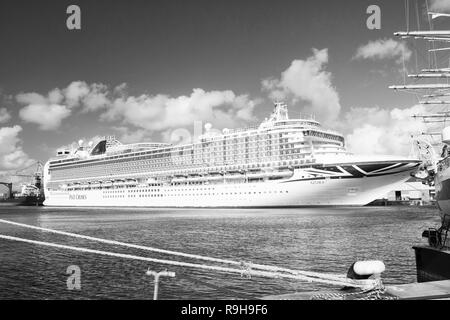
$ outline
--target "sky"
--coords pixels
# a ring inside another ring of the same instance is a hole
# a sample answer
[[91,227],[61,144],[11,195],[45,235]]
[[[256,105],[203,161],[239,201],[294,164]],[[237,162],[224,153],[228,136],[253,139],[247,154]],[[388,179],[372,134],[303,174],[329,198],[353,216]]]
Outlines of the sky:
[[[407,15],[404,0],[298,0],[294,1],[206,0],[103,0],[89,1],[41,0],[37,1],[1,0],[0,5],[0,180],[12,180],[11,174],[39,160],[43,162],[55,154],[56,149],[82,139],[88,141],[104,135],[114,135],[123,142],[158,141],[175,142],[179,128],[193,131],[195,120],[219,129],[252,125],[261,122],[272,111],[274,99],[288,102],[291,118],[312,115],[326,127],[340,132],[345,136],[347,147],[354,153],[408,155],[411,143],[410,134],[423,129],[422,124],[411,120],[411,115],[422,111],[415,96],[389,91],[388,85],[403,84],[403,61],[408,71],[428,65],[426,57],[414,44],[394,37],[393,33],[407,27],[427,29],[426,0],[410,0]],[[369,30],[366,23],[369,16],[366,9],[371,5],[378,5],[381,11],[381,28]],[[77,5],[81,11],[81,30],[69,30],[66,23],[71,14],[65,11],[71,5]],[[427,0],[430,10],[450,13],[450,0]],[[435,29],[449,28],[447,22],[435,21]]]

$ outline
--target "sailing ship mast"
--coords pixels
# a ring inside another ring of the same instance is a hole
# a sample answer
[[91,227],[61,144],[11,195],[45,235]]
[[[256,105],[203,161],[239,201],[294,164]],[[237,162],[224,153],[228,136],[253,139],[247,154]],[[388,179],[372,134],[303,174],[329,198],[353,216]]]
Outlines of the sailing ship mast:
[[[428,112],[425,114],[417,114],[412,117],[416,119],[421,119],[423,123],[430,124],[430,132],[421,133],[422,136],[429,136],[427,140],[416,138],[414,143],[423,162],[419,170],[415,175],[418,179],[423,174],[423,182],[433,185],[437,167],[440,160],[444,156],[445,147],[439,157],[433,147],[436,143],[432,142],[437,140],[431,138],[434,136],[442,137],[441,132],[443,132],[436,127],[440,126],[445,127],[450,118],[450,111],[448,107],[450,106],[450,60],[447,59],[447,65],[443,66],[439,66],[440,61],[450,54],[450,30],[434,30],[433,25],[433,20],[438,19],[450,18],[450,14],[437,12],[430,12],[427,0],[426,5],[430,30],[421,30],[413,31],[409,30],[409,0],[406,0],[407,18],[406,27],[407,31],[400,31],[393,34],[402,39],[411,39],[420,41],[428,44],[428,68],[422,68],[416,73],[407,73],[405,62],[404,65],[405,76],[403,85],[393,85],[388,88],[397,91],[403,91],[415,94],[418,98],[418,104],[429,110],[432,108],[440,108],[440,111]],[[417,17],[418,29],[420,29],[419,14],[419,8],[417,5]],[[442,138],[438,143],[441,148],[442,145]],[[409,79],[412,83],[407,83],[407,79]],[[421,81],[428,81],[422,84]],[[419,69],[418,64],[415,69]]]
[[[432,20],[440,18],[450,18],[450,14],[437,12],[428,12],[428,17],[430,26],[430,30],[424,31],[419,30],[417,31],[400,31],[393,34],[403,39],[413,39],[425,41],[429,43],[428,53],[434,56],[434,64],[430,58],[430,67],[422,69],[417,73],[413,74],[408,74],[405,78],[405,83],[402,85],[394,85],[388,87],[397,91],[404,91],[416,94],[419,98],[418,104],[427,107],[443,107],[448,108],[450,105],[450,74],[450,66],[440,67],[437,66],[437,55],[442,54],[448,54],[450,50],[449,46],[440,47],[436,47],[437,43],[444,44],[450,44],[450,30],[433,30]],[[420,118],[425,123],[444,123],[450,120],[450,110],[441,111],[422,115],[414,115],[413,118]],[[408,84],[406,82],[406,78],[413,79],[416,83]],[[423,135],[438,135],[435,131],[428,133],[423,133]],[[416,82],[423,80],[433,81],[431,83],[418,83]],[[407,23],[407,29],[409,29],[409,20]]]

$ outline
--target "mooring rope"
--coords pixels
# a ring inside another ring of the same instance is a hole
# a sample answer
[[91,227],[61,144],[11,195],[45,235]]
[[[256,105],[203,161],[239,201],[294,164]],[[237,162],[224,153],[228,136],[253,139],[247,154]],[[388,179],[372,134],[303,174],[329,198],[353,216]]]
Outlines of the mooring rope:
[[195,268],[200,269],[214,271],[229,273],[237,273],[242,275],[245,273],[255,276],[259,276],[269,278],[279,278],[300,280],[310,282],[317,282],[332,285],[356,287],[366,289],[376,287],[380,285],[380,280],[376,279],[359,280],[347,279],[340,281],[308,277],[307,276],[273,272],[249,269],[244,271],[240,269],[191,263],[171,260],[159,259],[119,253],[84,248],[65,245],[22,238],[4,235],[0,235],[0,239],[15,241],[46,246],[56,248],[66,249],[81,252],[90,253],[121,258],[150,262],[169,265],[183,267]]
[[330,292],[314,294],[314,295],[310,297],[310,300],[398,300],[399,298],[390,294],[386,293],[386,289],[383,287],[378,288],[370,289],[357,292],[346,293],[338,292]]
[[333,281],[343,281],[347,280],[346,275],[341,274],[321,273],[309,271],[295,270],[274,266],[237,261],[236,261],[192,254],[168,250],[145,246],[133,244],[112,240],[105,239],[73,233],[46,228],[0,219],[0,223],[3,223],[42,231],[61,235],[104,243],[149,251],[194,259],[233,265],[238,266],[243,269],[258,269],[273,272],[282,272],[316,278],[324,278]]

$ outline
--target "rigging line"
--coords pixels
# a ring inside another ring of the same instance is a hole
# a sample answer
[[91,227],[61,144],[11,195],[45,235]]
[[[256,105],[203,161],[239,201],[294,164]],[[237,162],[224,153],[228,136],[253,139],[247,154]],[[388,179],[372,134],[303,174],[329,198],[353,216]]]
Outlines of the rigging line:
[[428,57],[421,52],[424,50],[419,50],[419,48],[417,46],[414,41],[409,42],[409,44],[414,48],[416,53],[416,58],[418,54],[424,61],[428,61],[429,63],[429,57]]
[[[166,254],[171,255],[194,259],[203,260],[225,264],[229,264],[237,266],[242,266],[243,262],[231,260],[215,258],[206,256],[197,255],[168,250],[145,246],[121,242],[120,241],[110,240],[78,234],[40,227],[24,224],[7,220],[0,219],[0,223],[3,223],[36,230],[78,238],[93,241],[114,245],[121,246]],[[319,273],[307,271],[295,270],[274,266],[250,263],[253,269],[260,269],[273,272],[285,272],[295,274],[301,274],[312,277],[319,276],[325,276],[331,279],[340,279],[345,278],[345,275],[324,273]]]
[[403,71],[404,85],[406,86],[407,71],[406,69],[405,58],[404,47],[402,47],[402,55]]
[[[429,14],[429,7],[428,0],[425,0],[427,11],[427,16],[429,24],[430,31],[434,30],[433,29],[432,19],[431,18]],[[431,61],[432,64],[433,63],[433,61],[432,59],[434,55],[435,61],[435,68],[437,68],[437,57],[436,52],[434,52],[430,54]],[[432,49],[436,49],[435,43],[433,42],[431,43]]]
[[404,1],[405,5],[405,17],[406,27],[406,31],[409,32],[409,0],[406,0]]
[[416,69],[415,69],[417,73],[419,73],[419,69],[418,58],[418,54],[417,50],[414,50],[415,56],[414,54],[415,58],[415,63]]
[[[407,73],[405,61],[405,51],[403,46],[402,49],[402,56],[403,72],[403,76],[404,84],[405,86],[407,82],[406,77],[407,79]],[[405,5],[405,13],[406,27],[406,31],[409,32],[409,0],[406,0],[404,1]]]
[[46,246],[56,248],[66,249],[81,252],[90,253],[121,258],[157,263],[175,266],[194,268],[205,270],[215,271],[227,273],[244,274],[269,278],[279,278],[322,283],[341,286],[349,286],[363,288],[374,286],[379,284],[379,280],[355,280],[346,278],[341,280],[329,280],[317,278],[313,278],[301,275],[287,274],[283,274],[274,272],[255,270],[245,270],[226,267],[206,265],[169,260],[152,258],[112,252],[90,249],[81,247],[77,247],[27,239],[4,235],[0,235],[0,239],[21,242]]
[[[416,13],[417,27],[418,31],[421,31],[420,23],[419,8],[418,4],[418,0],[416,0],[415,5],[416,3]],[[418,56],[418,51],[416,48],[415,53],[415,59],[416,69],[417,73],[419,71]]]
[[416,15],[417,23],[418,31],[421,31],[420,19],[419,10],[419,0],[416,0]]

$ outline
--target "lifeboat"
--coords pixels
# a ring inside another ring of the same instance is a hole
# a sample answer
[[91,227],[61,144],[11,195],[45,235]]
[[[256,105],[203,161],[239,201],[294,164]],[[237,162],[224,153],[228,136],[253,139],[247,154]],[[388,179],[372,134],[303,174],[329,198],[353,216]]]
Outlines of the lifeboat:
[[249,172],[246,174],[247,178],[254,179],[259,179],[268,177],[270,175],[267,172],[263,171],[257,171],[253,172]]
[[123,186],[125,183],[125,181],[120,179],[116,180],[113,181],[113,186],[118,187]]
[[246,177],[243,174],[239,173],[229,173],[224,176],[226,180],[227,179],[232,180],[237,179],[241,179]]
[[113,186],[113,182],[111,181],[104,181],[102,184],[103,187],[111,187]]
[[73,190],[77,190],[81,189],[81,184],[78,182],[74,182],[72,186]]
[[116,187],[120,187],[124,185],[125,185],[125,181],[123,180],[116,180],[113,182],[113,186]]
[[137,185],[137,181],[134,179],[131,179],[127,180],[124,184],[128,186],[135,186]]
[[221,175],[209,175],[211,176],[206,176],[205,179],[207,181],[212,181],[223,180],[223,176]]
[[186,177],[186,181],[190,182],[194,182],[203,181],[204,179],[204,177],[199,175],[194,175],[196,176],[189,176],[187,179]]
[[272,179],[281,178],[287,178],[292,176],[293,175],[293,171],[289,170],[283,170],[281,171],[276,171],[270,172],[268,176]]
[[100,188],[102,185],[100,181],[96,181],[98,182],[91,183],[91,187],[94,188]]
[[178,177],[176,177],[172,178],[171,182],[173,183],[177,183],[186,182],[186,177],[182,176]]

